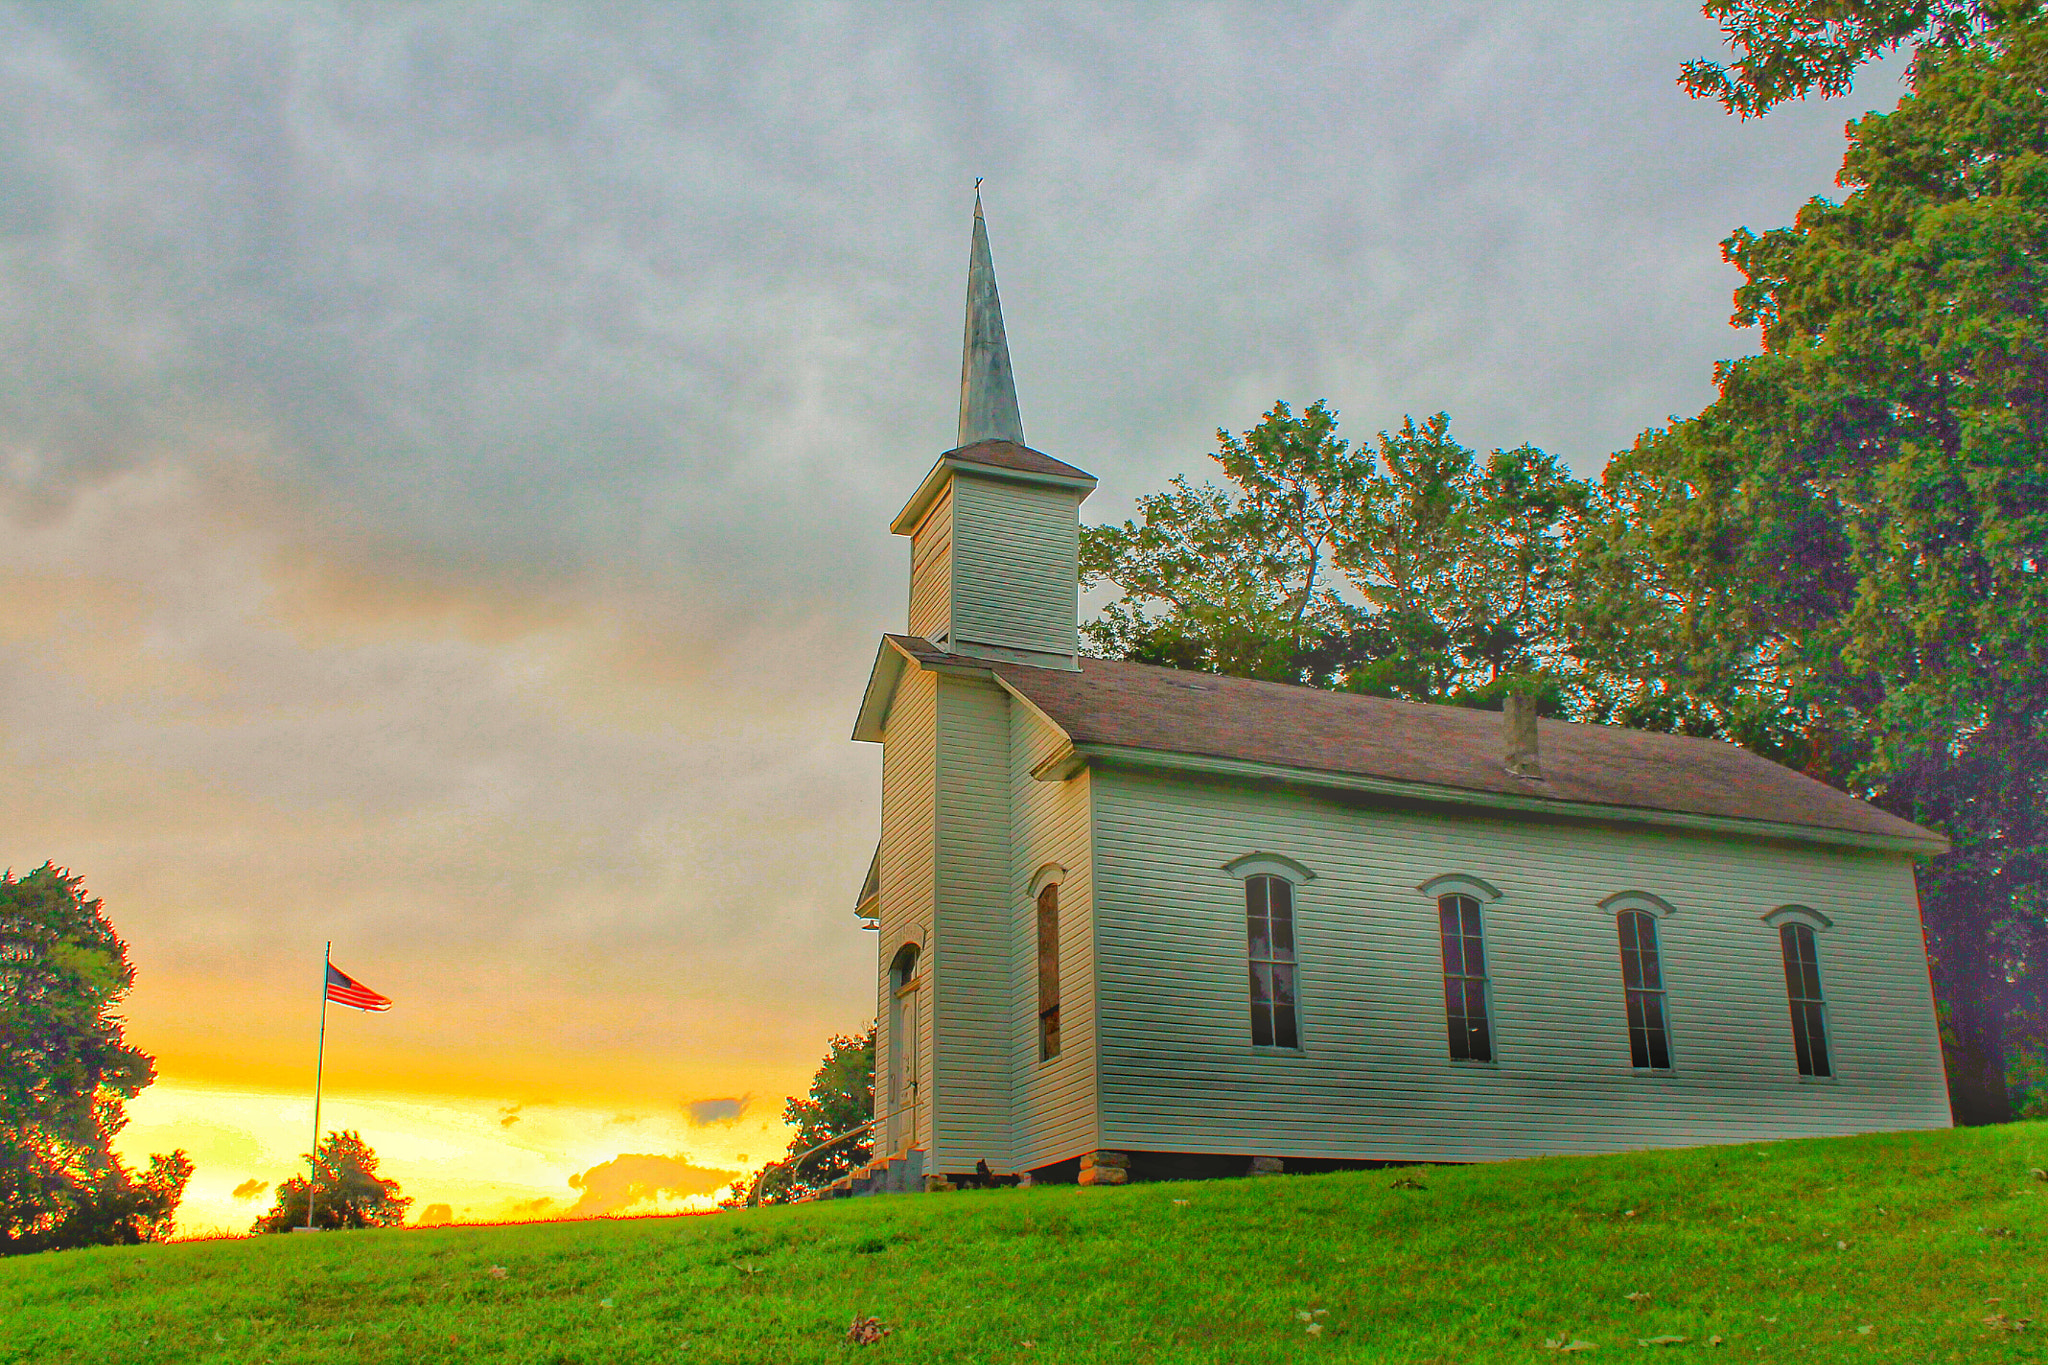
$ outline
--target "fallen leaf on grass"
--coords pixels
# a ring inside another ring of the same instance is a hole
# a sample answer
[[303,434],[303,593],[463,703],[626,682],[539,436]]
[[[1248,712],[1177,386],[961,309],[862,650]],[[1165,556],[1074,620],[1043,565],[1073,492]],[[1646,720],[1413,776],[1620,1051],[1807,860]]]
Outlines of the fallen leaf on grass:
[[1637,1338],[1639,1346],[1651,1347],[1677,1345],[1685,1343],[1688,1339],[1682,1336],[1670,1335],[1661,1335],[1648,1338]]
[[1319,1334],[1325,1329],[1322,1323],[1310,1323],[1305,1330],[1308,1334],[1315,1335]]
[[1844,1241],[1838,1240],[1836,1243],[1836,1247],[1838,1251],[1844,1250],[1848,1249],[1848,1244]]
[[1645,1309],[1651,1303],[1653,1296],[1646,1292],[1636,1291],[1624,1296],[1626,1300],[1639,1310]]
[[1174,1206],[1181,1207],[1187,1206],[1190,1202],[1188,1199],[1175,1199],[1171,1201]]
[[1404,1175],[1391,1180],[1389,1189],[1406,1189],[1426,1191],[1428,1186],[1418,1177]]
[[1760,1319],[1766,1323],[1775,1324],[1780,1320],[1775,1316],[1765,1316]]
[[1578,1352],[1596,1349],[1596,1343],[1579,1339],[1546,1339],[1544,1346],[1550,1349],[1554,1349],[1564,1352]]
[[505,1279],[509,1273],[506,1267],[494,1265],[488,1268],[487,1273],[492,1277],[498,1279]]
[[2026,1330],[2032,1320],[2011,1318],[2000,1311],[1982,1319],[1983,1324],[1994,1331],[2000,1331],[2016,1333]]
[[876,1317],[855,1315],[847,1332],[846,1338],[850,1343],[868,1345],[880,1343],[893,1329],[885,1325]]
[[2048,1169],[2038,1168],[2030,1168],[2030,1174],[2035,1181],[2048,1182]]
[[1707,1339],[1706,1344],[1711,1347],[1722,1345],[1725,1339],[1719,1334],[1713,1334]]
[[614,1305],[614,1300],[608,1297],[600,1300],[598,1306],[603,1309],[611,1309]]

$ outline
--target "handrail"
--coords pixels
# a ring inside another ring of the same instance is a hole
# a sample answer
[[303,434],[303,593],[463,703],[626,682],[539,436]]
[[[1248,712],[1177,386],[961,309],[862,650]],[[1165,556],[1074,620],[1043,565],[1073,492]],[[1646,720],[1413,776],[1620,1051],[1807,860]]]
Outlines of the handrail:
[[848,1138],[872,1129],[876,1121],[871,1119],[866,1123],[837,1135],[802,1152],[764,1166],[754,1179],[744,1206],[750,1208],[758,1206],[761,1186],[769,1172],[780,1167],[792,1165]]

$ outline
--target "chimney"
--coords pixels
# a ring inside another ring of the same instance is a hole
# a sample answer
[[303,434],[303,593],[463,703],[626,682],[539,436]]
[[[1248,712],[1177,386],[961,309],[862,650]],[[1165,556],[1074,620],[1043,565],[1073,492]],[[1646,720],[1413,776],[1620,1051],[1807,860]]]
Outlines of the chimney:
[[1510,693],[1504,697],[1504,720],[1506,751],[1506,771],[1514,777],[1540,780],[1542,775],[1539,763],[1536,699],[1530,695]]

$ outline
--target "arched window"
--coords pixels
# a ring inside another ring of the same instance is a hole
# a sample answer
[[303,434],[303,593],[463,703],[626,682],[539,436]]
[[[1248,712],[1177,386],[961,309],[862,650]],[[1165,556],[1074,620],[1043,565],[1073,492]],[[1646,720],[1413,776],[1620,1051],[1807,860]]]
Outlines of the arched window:
[[1438,897],[1449,1052],[1453,1060],[1488,1062],[1494,1061],[1493,1031],[1490,1016],[1483,924],[1479,901],[1470,894],[1450,893]]
[[891,990],[889,1028],[890,1064],[887,1089],[888,1102],[892,1110],[915,1104],[917,1089],[919,1027],[917,989],[918,945],[905,944],[892,961],[889,977]]
[[1819,973],[1814,927],[1798,919],[1788,919],[1778,924],[1797,1064],[1801,1076],[1826,1077],[1833,1076],[1827,1031],[1826,1011]]
[[1048,1061],[1059,1055],[1061,1044],[1059,962],[1059,882],[1053,881],[1043,886],[1037,897],[1038,1031],[1041,1061]]
[[1661,962],[1656,918],[1644,909],[1623,909],[1617,916],[1632,1064],[1637,1069],[1670,1070],[1671,1057],[1666,986]]
[[1293,1049],[1300,1048],[1293,884],[1285,876],[1260,874],[1245,878],[1249,966],[1251,1033],[1253,1045]]

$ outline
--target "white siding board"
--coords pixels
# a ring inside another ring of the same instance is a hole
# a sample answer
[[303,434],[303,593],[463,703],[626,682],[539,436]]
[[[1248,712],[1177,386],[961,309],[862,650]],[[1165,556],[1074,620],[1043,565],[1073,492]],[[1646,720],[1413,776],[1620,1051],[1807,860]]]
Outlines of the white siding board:
[[938,688],[937,795],[933,843],[934,920],[933,925],[934,1108],[937,1124],[925,1169],[937,1173],[971,1172],[979,1159],[1006,1170],[1010,1160],[1011,1067],[1008,1017],[1012,989],[1005,920],[1009,894],[1010,784],[1009,696],[991,682],[945,677]]
[[944,644],[950,636],[952,569],[952,494],[950,486],[940,493],[913,535],[908,628],[910,633]]
[[[1009,888],[1012,1003],[1010,1026],[1014,1083],[1013,1156],[1018,1169],[1033,1169],[1097,1148],[1095,991],[1089,777],[1085,771],[1066,782],[1044,782],[1033,779],[1031,770],[1065,744],[1064,735],[1021,705],[1013,705],[1010,772],[1013,818]],[[1060,1056],[1042,1063],[1039,1056],[1036,904],[1030,883],[1048,863],[1068,869],[1060,891],[1060,986],[1062,1046]]]
[[908,943],[927,947],[932,936],[936,757],[936,676],[910,667],[898,683],[884,731],[882,829],[879,859],[877,1001],[877,1080],[883,1132],[881,1150],[892,1153],[915,1146],[929,1151],[931,1064],[930,954],[926,952],[919,969],[925,985],[917,1014],[919,1026],[917,1103],[908,1095],[900,1107],[890,1108],[887,1087],[899,1041],[890,1036],[892,996],[888,974],[898,951]]
[[[1094,773],[1101,1147],[1278,1155],[1460,1160],[1947,1125],[1948,1113],[1910,863],[1903,855],[1836,851],[1668,833],[1380,809],[1287,791],[1109,770]],[[1256,1054],[1249,1045],[1242,887],[1220,864],[1253,850],[1288,854],[1319,874],[1297,893],[1304,1055]],[[1446,1055],[1434,900],[1414,887],[1455,871],[1481,876],[1505,893],[1485,907],[1499,1067],[1461,1066]],[[1614,919],[1597,902],[1628,889],[1653,892],[1678,907],[1660,926],[1672,1020],[1675,1073],[1645,1076],[1630,1069]],[[1793,1061],[1777,934],[1760,916],[1782,903],[1808,904],[1836,922],[1818,936],[1837,1081],[1801,1081]]]
[[1073,491],[958,474],[951,480],[953,562],[951,631],[956,650],[974,643],[1073,657],[1077,651],[1078,575],[1078,501]]

